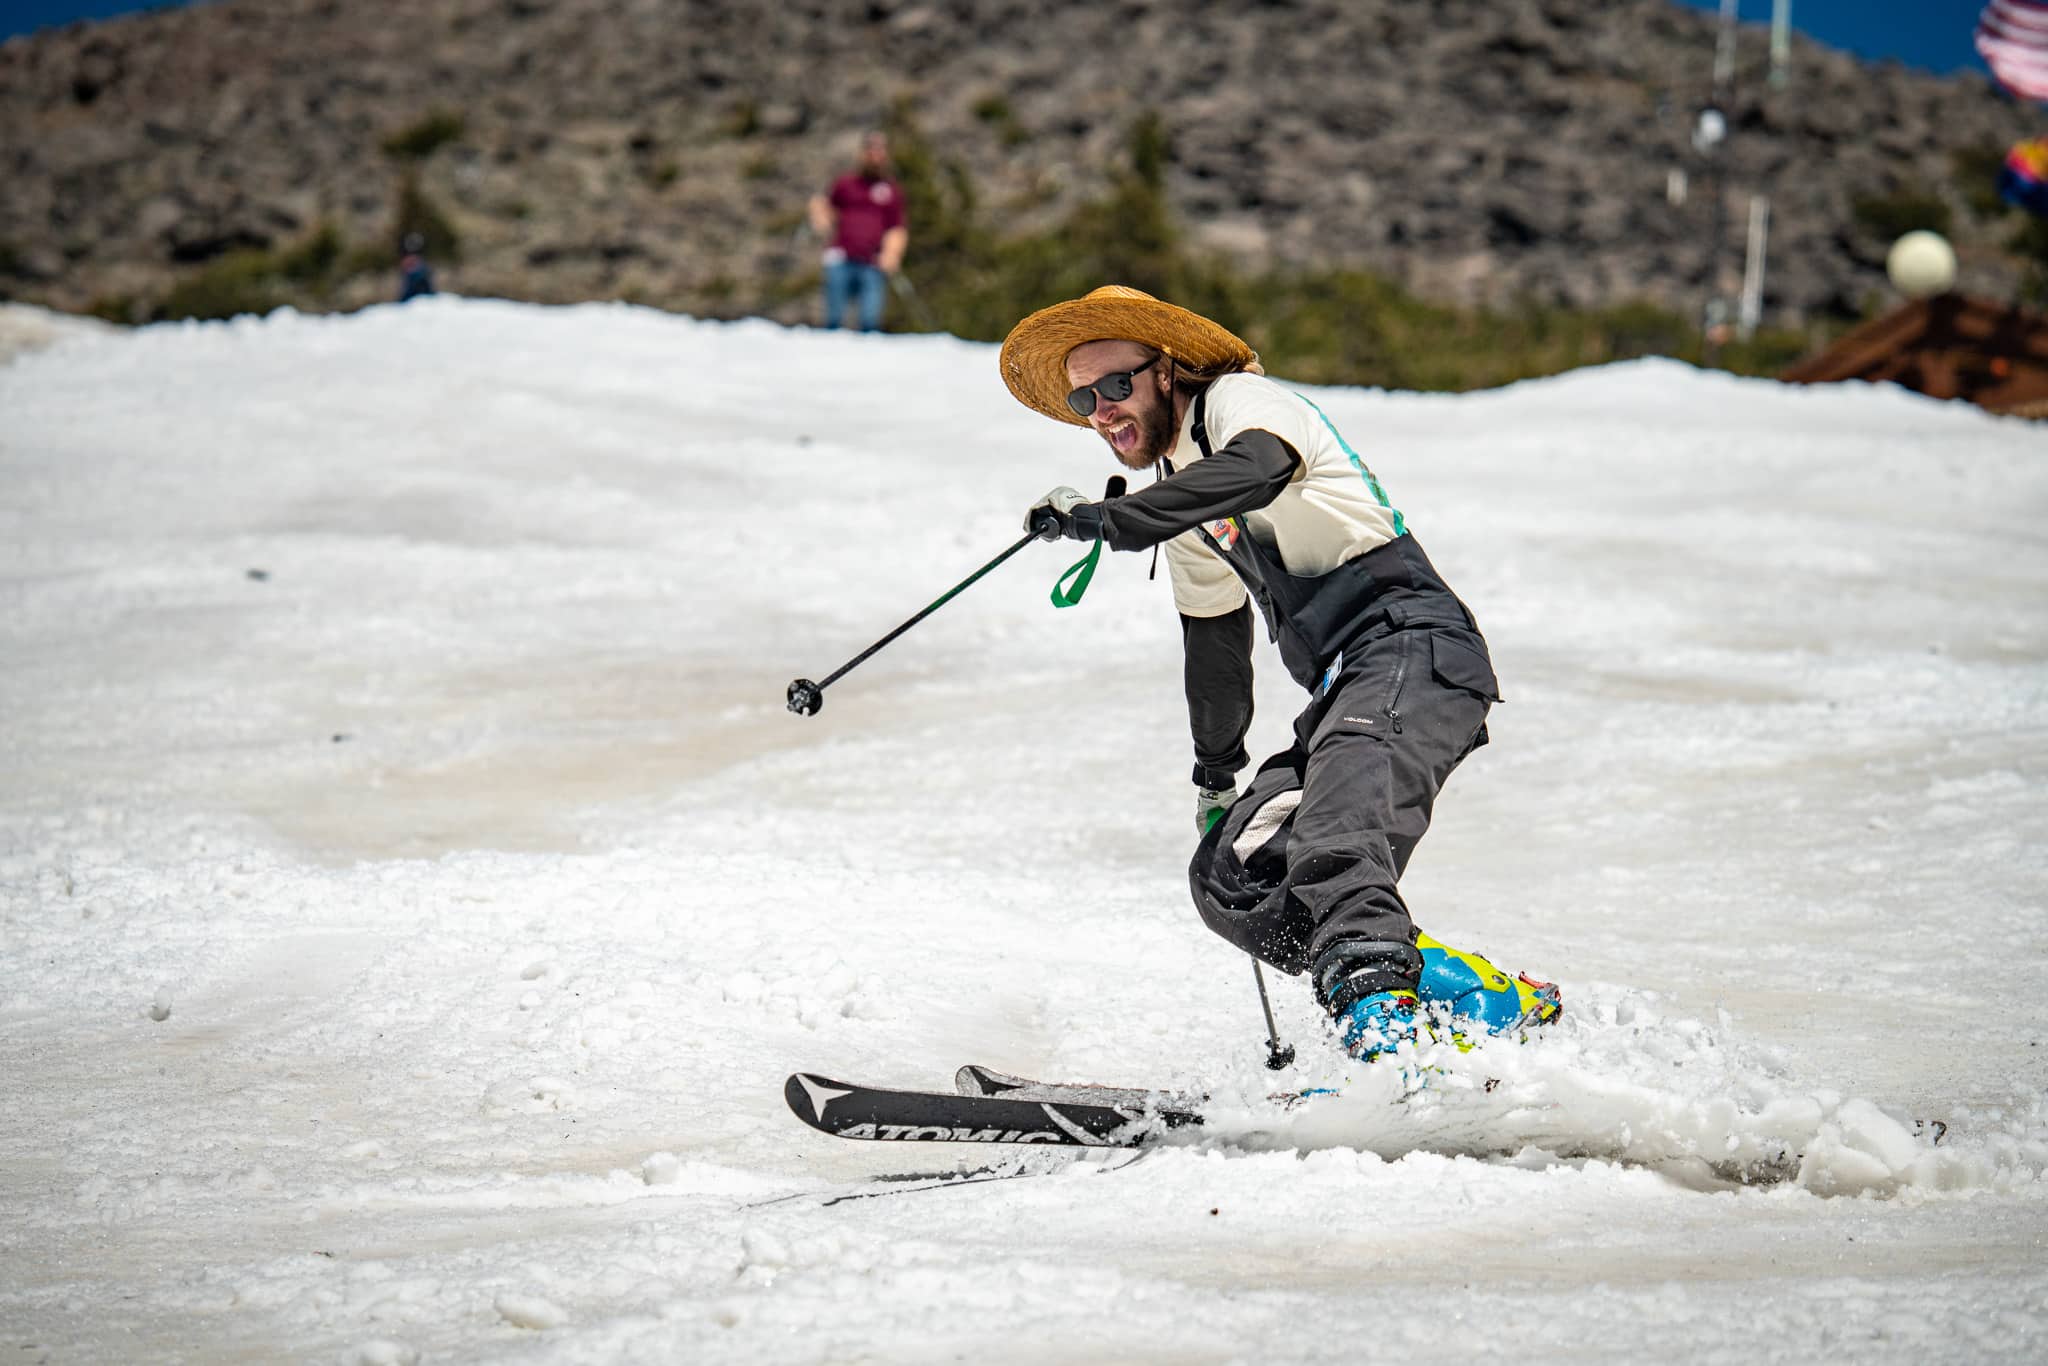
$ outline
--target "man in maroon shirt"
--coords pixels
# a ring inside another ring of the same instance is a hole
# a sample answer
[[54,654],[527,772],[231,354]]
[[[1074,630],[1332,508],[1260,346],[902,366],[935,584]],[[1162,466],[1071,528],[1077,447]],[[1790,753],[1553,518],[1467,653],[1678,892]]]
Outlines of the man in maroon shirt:
[[827,193],[814,197],[808,206],[812,229],[829,243],[822,257],[825,291],[825,327],[838,328],[848,302],[857,298],[860,331],[879,329],[888,276],[898,271],[908,241],[901,188],[888,174],[887,138],[879,131],[863,134],[857,168],[834,181]]

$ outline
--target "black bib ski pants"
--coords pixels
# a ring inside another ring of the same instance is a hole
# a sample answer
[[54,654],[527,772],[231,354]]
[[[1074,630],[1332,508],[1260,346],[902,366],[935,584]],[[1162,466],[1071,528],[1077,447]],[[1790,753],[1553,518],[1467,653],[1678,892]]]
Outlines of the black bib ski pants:
[[[1317,997],[1333,1013],[1370,992],[1414,987],[1422,965],[1413,925],[1397,884],[1452,770],[1486,739],[1485,720],[1499,693],[1486,645],[1470,614],[1443,583],[1412,536],[1403,536],[1315,580],[1299,580],[1269,593],[1270,578],[1245,574],[1296,678],[1307,661],[1325,661],[1307,708],[1296,718],[1292,747],[1266,761],[1226,816],[1202,841],[1190,870],[1196,904],[1212,929],[1285,972],[1312,971]],[[1342,643],[1314,639],[1318,599],[1325,609],[1341,601]]]

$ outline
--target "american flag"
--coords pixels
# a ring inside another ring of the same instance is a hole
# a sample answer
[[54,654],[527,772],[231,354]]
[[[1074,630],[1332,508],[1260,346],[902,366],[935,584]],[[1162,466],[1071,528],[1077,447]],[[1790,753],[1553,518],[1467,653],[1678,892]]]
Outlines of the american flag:
[[1975,47],[2001,83],[2021,99],[2048,100],[2048,0],[1990,0],[1981,13],[1975,33]]

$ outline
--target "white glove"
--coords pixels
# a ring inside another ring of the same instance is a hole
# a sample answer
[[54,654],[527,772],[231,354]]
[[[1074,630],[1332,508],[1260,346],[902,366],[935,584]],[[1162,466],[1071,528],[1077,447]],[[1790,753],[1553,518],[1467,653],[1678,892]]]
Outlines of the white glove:
[[1024,530],[1037,531],[1044,540],[1057,540],[1071,528],[1071,513],[1073,508],[1089,500],[1077,490],[1067,486],[1060,486],[1050,491],[1032,505],[1024,522]]
[[1238,795],[1233,785],[1222,789],[1200,788],[1197,793],[1196,822],[1198,836],[1205,835],[1213,825],[1223,817],[1228,808],[1236,799]]

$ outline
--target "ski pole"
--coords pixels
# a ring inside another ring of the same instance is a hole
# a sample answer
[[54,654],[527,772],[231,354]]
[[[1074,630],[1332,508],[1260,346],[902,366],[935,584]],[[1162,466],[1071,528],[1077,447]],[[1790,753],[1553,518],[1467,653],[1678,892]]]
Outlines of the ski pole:
[[787,693],[787,707],[793,713],[810,716],[821,710],[823,690],[879,651],[1026,546],[1039,539],[1048,527],[1057,531],[1057,516],[1048,509],[1033,521],[1032,530],[934,601],[819,682],[798,678],[790,684]]
[[[1058,516],[1047,507],[1033,518],[1030,530],[1021,538],[934,601],[819,682],[798,677],[787,689],[787,707],[792,713],[809,716],[821,710],[823,690],[907,631],[1033,541],[1040,539],[1056,539],[1058,531]],[[1107,486],[1104,498],[1121,497],[1127,484],[1122,476],[1112,476]]]
[[1282,1070],[1295,1060],[1295,1051],[1291,1045],[1283,1045],[1279,1039],[1260,963],[1256,956],[1251,959],[1268,1036],[1267,1043],[1268,1050],[1267,1067],[1271,1070]]

